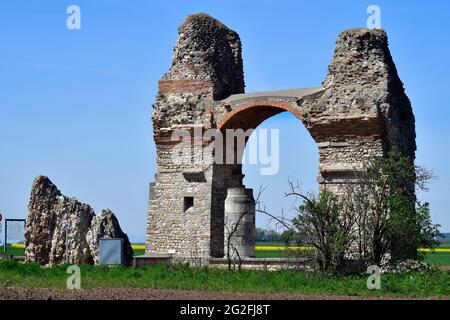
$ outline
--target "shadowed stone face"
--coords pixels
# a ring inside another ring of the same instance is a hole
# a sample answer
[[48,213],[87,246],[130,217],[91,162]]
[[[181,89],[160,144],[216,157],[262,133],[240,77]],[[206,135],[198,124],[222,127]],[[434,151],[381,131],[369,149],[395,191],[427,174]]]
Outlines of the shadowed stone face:
[[[338,193],[343,184],[349,183],[355,170],[360,170],[366,162],[389,151],[397,151],[414,159],[416,150],[414,117],[410,102],[406,95],[389,51],[387,36],[384,30],[353,29],[342,32],[337,39],[335,51],[322,87],[244,94],[244,80],[239,35],[205,13],[188,17],[179,29],[179,37],[174,49],[172,66],[159,82],[159,90],[152,114],[157,155],[158,171],[150,187],[149,210],[147,228],[147,251],[153,253],[173,253],[178,257],[222,257],[224,253],[224,203],[229,188],[242,188],[242,167],[238,163],[218,164],[212,160],[214,151],[211,144],[203,143],[204,158],[199,166],[174,165],[170,157],[174,144],[171,140],[171,134],[178,128],[183,128],[190,132],[195,128],[224,130],[229,129],[253,129],[266,119],[281,112],[291,112],[304,124],[317,144],[320,156],[318,181],[320,185]],[[187,173],[193,170],[203,179],[189,179]],[[187,211],[183,209],[187,196],[194,205]],[[242,150],[234,149],[237,154],[242,154]]]

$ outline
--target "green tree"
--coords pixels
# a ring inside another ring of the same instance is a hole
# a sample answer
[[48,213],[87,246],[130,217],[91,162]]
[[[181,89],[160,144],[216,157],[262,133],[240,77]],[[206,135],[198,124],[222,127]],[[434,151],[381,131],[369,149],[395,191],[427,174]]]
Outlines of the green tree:
[[297,216],[289,221],[281,217],[270,216],[287,228],[283,235],[283,242],[315,247],[314,257],[320,270],[336,272],[346,270],[350,262],[358,261],[360,267],[376,264],[395,263],[409,259],[419,260],[423,255],[418,251],[418,247],[433,248],[438,245],[437,239],[440,226],[432,223],[428,203],[423,204],[417,201],[414,189],[428,190],[428,182],[432,177],[432,173],[419,166],[415,166],[410,159],[397,153],[390,153],[385,156],[376,158],[350,178],[354,181],[343,186],[336,196],[325,186],[319,195],[302,193],[291,183],[291,191],[288,195],[300,197],[304,202],[299,208]]
[[322,271],[331,272],[341,272],[345,266],[346,258],[346,254],[355,238],[355,217],[354,213],[344,208],[344,204],[338,197],[328,190],[324,190],[317,197],[313,194],[308,195],[304,195],[300,193],[293,193],[303,198],[304,202],[299,208],[298,216],[292,219],[292,224],[295,230],[289,234],[292,237],[297,237],[297,241],[303,245],[315,247],[315,259],[317,264]]
[[356,174],[356,183],[346,187],[346,202],[354,202],[354,206],[359,209],[358,215],[360,219],[357,225],[360,235],[360,259],[367,263],[380,265],[387,260],[392,263],[409,259],[421,259],[417,249],[421,247],[433,248],[437,244],[435,240],[438,233],[439,225],[432,224],[428,204],[423,205],[416,200],[415,189],[428,190],[428,183],[432,177],[432,173],[414,164],[409,158],[397,153],[389,153],[385,156],[376,158],[363,170]]

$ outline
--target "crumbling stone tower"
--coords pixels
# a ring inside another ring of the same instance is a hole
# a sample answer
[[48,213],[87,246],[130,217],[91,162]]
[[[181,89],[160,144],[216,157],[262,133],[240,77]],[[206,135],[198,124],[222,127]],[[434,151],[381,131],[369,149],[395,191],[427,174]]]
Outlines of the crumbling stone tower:
[[[406,96],[388,48],[387,34],[382,30],[354,29],[342,32],[339,36],[327,76],[321,87],[245,94],[241,46],[239,35],[208,15],[199,14],[188,17],[179,29],[179,37],[174,49],[172,65],[169,71],[159,82],[159,89],[152,115],[157,156],[158,171],[150,187],[149,212],[147,226],[147,253],[173,254],[182,257],[222,257],[224,253],[224,202],[229,188],[242,188],[242,168],[239,163],[225,164],[215,162],[214,143],[192,139],[188,143],[200,149],[200,153],[193,152],[182,162],[173,162],[173,149],[180,141],[172,139],[175,131],[181,129],[192,133],[214,128],[222,133],[227,129],[252,129],[273,115],[287,111],[293,113],[306,127],[317,144],[320,155],[318,183],[338,192],[341,185],[349,182],[354,171],[359,170],[366,161],[390,151],[397,151],[414,159],[416,147],[414,118],[409,100]],[[243,151],[236,147],[234,151],[237,155]]]

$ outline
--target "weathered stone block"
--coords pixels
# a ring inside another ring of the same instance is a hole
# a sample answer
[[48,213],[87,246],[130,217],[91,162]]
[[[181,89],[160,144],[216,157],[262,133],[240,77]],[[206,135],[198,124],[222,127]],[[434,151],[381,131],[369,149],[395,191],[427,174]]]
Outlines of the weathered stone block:
[[[25,237],[25,261],[38,263],[44,265],[51,265],[64,263],[79,264],[98,263],[98,239],[106,237],[124,238],[124,245],[125,261],[129,264],[132,258],[133,252],[127,235],[123,233],[117,219],[111,211],[105,210],[96,218],[94,211],[89,205],[78,202],[75,198],[69,198],[61,194],[57,187],[46,176],[38,176],[33,183],[26,222]],[[66,227],[67,229],[67,244],[66,241]],[[66,244],[68,249],[66,252]]]

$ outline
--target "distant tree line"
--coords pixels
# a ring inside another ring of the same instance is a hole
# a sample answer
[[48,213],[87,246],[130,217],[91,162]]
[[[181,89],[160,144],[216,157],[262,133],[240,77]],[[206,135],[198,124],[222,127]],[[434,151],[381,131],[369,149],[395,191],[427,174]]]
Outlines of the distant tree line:
[[269,230],[260,228],[256,228],[256,241],[261,242],[282,242],[282,234],[277,232],[274,230]]
[[440,241],[449,241],[450,239],[450,233],[445,233],[441,234],[440,236],[438,236],[437,240]]

